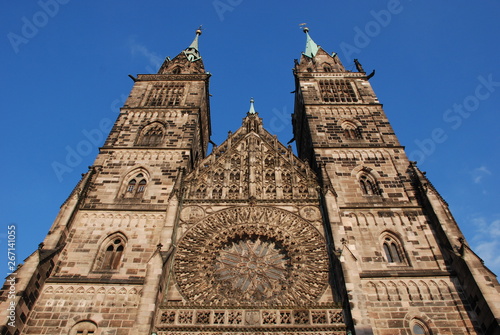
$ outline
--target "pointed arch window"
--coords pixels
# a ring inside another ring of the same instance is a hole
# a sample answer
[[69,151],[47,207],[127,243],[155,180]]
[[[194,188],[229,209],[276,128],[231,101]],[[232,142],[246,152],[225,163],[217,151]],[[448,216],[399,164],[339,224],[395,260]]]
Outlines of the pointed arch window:
[[379,190],[375,180],[370,176],[366,174],[362,174],[359,178],[359,183],[363,194],[366,195],[380,195],[380,190]]
[[388,263],[395,263],[399,264],[404,263],[404,260],[402,251],[402,247],[398,241],[392,236],[386,236],[384,239],[382,247],[383,247],[384,252],[386,259]]
[[283,186],[283,195],[285,199],[291,199],[293,195],[292,187],[288,185],[284,185],[286,186]]
[[145,127],[141,133],[137,142],[137,145],[144,146],[158,146],[163,143],[164,133],[164,126],[157,122]]
[[237,171],[232,171],[230,174],[230,181],[233,182],[238,182],[240,179],[240,173]]
[[240,156],[236,155],[234,155],[233,157],[232,155],[231,162],[231,166],[237,168],[235,167],[239,167],[241,163]]
[[181,72],[181,68],[182,67],[178,66],[176,67],[172,70],[172,74],[180,74]]
[[106,271],[119,269],[123,256],[126,244],[126,240],[124,236],[119,233],[115,233],[107,238],[102,244],[99,254],[98,254],[96,270]]
[[267,198],[270,199],[275,199],[276,197],[276,189],[273,185],[269,185],[265,190]]
[[138,186],[137,191],[137,193],[143,193],[145,189],[147,183],[145,179],[143,179],[139,182]]
[[202,184],[196,189],[195,194],[195,198],[201,199],[205,198],[206,194],[206,186]]
[[342,125],[344,136],[347,139],[362,139],[361,131],[359,127],[357,127],[354,123],[350,122],[344,122]]
[[147,185],[147,181],[145,178],[143,173],[139,173],[129,181],[126,188],[125,197],[128,198],[138,198],[142,197],[142,196],[145,191]]
[[218,186],[216,186],[212,191],[212,199],[221,199],[222,197],[222,187]]
[[113,240],[113,242],[109,244],[105,251],[103,262],[101,269],[104,270],[114,270],[118,269],[122,256],[124,249],[124,242],[119,238]]
[[224,172],[221,170],[219,170],[215,172],[213,176],[213,181],[216,182],[224,182]]
[[234,199],[238,198],[239,194],[239,187],[235,185],[233,185],[229,188],[228,193],[228,198],[233,199]]
[[128,184],[127,188],[127,192],[133,192],[135,190],[136,184],[137,183],[135,179],[132,179]]
[[270,170],[265,172],[265,178],[266,182],[274,182],[275,180],[275,175],[274,171]]
[[291,174],[289,171],[284,171],[282,174],[282,182],[286,184],[290,184],[292,183],[292,179]]
[[305,198],[308,197],[309,193],[308,187],[304,185],[299,187],[299,195],[301,198]]
[[324,64],[323,68],[324,72],[333,72],[332,68],[330,64]]
[[268,168],[273,168],[275,165],[274,158],[271,156],[267,156],[264,162],[265,163],[265,167]]

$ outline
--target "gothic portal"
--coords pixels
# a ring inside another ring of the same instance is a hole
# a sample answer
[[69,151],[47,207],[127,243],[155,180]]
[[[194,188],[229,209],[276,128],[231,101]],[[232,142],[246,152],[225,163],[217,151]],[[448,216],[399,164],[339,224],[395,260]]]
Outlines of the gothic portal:
[[[446,204],[415,163],[409,161],[368,81],[373,74],[367,75],[356,59],[357,72],[346,71],[336,54],[329,54],[313,42],[306,27],[306,50],[295,63],[295,107],[292,119],[298,157],[266,130],[252,102],[240,128],[207,155],[211,132],[209,93],[209,73],[205,71],[198,46],[199,30],[192,44],[173,59],[166,59],[157,74],[138,74],[127,101],[95,161],[67,199],[43,243],[18,270],[15,300],[8,298],[8,281],[3,288],[0,312],[3,319],[2,334],[187,335],[285,334],[360,335],[500,334],[500,287],[495,277],[468,246]],[[14,313],[15,325],[8,323]]]

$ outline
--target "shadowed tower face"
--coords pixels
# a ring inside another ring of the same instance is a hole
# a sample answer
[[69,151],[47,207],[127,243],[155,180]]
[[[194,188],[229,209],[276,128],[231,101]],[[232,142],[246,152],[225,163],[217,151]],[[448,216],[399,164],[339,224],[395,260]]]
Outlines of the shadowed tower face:
[[[206,155],[211,132],[208,83],[210,75],[205,71],[199,47],[199,29],[192,44],[172,59],[167,58],[156,74],[139,74],[116,122],[95,161],[63,205],[44,242],[19,271],[15,312],[18,317],[15,328],[5,324],[1,334],[106,334],[125,335],[146,334],[177,335],[200,334],[303,334],[333,335],[348,334],[498,334],[498,283],[467,245],[446,204],[423,174],[407,159],[375,95],[360,63],[356,61],[358,72],[346,71],[336,54],[330,55],[314,42],[305,28],[307,47],[294,68],[296,87],[293,121],[298,157],[266,130],[252,99],[240,127]],[[2,294],[0,313],[8,321],[8,283]]]
[[335,53],[329,54],[314,42],[306,27],[306,50],[295,63],[294,72],[296,85],[293,124],[299,157],[307,161],[320,178],[323,189],[322,203],[328,241],[342,254],[338,262],[333,262],[333,271],[339,280],[345,280],[344,284],[336,287],[352,321],[356,334],[496,334],[500,332],[498,325],[499,311],[495,306],[499,301],[499,286],[494,276],[468,247],[445,202],[413,162],[409,161],[392,128],[369,82],[375,71],[367,75],[359,61],[354,60],[358,72],[347,71]]

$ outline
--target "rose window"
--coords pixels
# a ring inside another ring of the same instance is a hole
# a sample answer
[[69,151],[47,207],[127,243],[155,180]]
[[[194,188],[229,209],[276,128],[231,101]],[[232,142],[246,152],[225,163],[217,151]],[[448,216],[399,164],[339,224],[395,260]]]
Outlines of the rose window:
[[215,279],[235,292],[242,294],[248,298],[253,297],[254,300],[259,300],[267,298],[277,289],[280,284],[284,284],[286,280],[288,263],[286,254],[274,242],[266,241],[261,238],[254,239],[256,240],[244,239],[233,242],[220,251],[216,258],[215,271]]
[[267,207],[239,207],[220,211],[206,217],[186,232],[178,244],[174,260],[174,272],[179,291],[187,302],[205,304],[230,304],[234,305],[269,304],[301,304],[317,301],[324,292],[328,284],[328,260],[325,240],[318,230],[301,218],[285,210]]

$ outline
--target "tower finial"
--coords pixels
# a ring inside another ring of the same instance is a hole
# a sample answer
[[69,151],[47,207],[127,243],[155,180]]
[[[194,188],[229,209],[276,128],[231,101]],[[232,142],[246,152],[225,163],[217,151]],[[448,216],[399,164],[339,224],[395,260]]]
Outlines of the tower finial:
[[252,97],[250,100],[250,108],[248,114],[248,115],[252,115],[256,114],[256,112],[254,106],[254,100]]
[[[319,49],[319,47],[312,39],[309,35],[308,33],[310,29],[306,26],[303,27],[301,27],[306,35],[306,48],[304,53],[303,54],[309,58],[313,58],[317,53]],[[301,26],[305,25],[305,23],[304,22]]]
[[201,56],[199,52],[198,39],[198,38],[202,33],[202,28],[201,24],[200,26],[196,31],[196,35],[193,41],[190,45],[184,52],[184,53],[189,61],[192,62],[197,61],[195,60],[201,59]]
[[198,36],[202,34],[202,25],[200,25],[198,29],[197,28],[196,33]]

